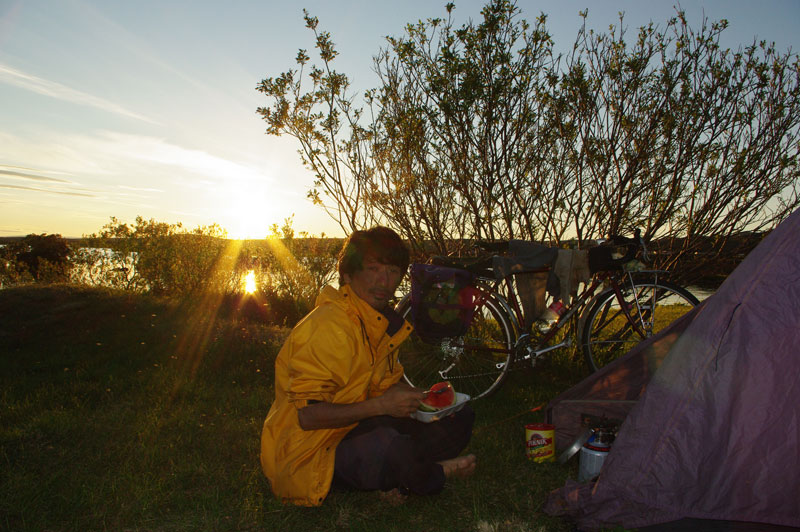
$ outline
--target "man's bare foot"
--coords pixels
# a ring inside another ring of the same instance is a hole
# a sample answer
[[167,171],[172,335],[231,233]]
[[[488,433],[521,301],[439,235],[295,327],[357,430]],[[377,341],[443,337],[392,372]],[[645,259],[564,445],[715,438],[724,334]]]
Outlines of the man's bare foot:
[[438,462],[443,468],[445,476],[448,478],[454,477],[463,478],[470,476],[476,469],[477,461],[476,456],[472,454],[469,455],[461,456],[451,459]]
[[408,497],[399,491],[398,487],[393,489],[388,491],[380,491],[379,496],[382,501],[389,504],[391,506],[397,506],[404,503]]

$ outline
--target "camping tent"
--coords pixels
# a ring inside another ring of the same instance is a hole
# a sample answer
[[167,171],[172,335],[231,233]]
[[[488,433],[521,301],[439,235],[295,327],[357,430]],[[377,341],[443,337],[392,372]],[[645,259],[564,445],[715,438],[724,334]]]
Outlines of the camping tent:
[[654,338],[640,344],[626,356],[554,399],[548,406],[548,417],[557,427],[556,439],[560,448],[570,445],[580,430],[580,419],[584,414],[624,420],[596,482],[587,483],[570,482],[550,495],[544,510],[575,520],[581,529],[590,530],[616,525],[635,528],[672,522],[744,522],[800,527],[800,304],[800,211],[796,211],[772,231],[725,281],[716,294]]

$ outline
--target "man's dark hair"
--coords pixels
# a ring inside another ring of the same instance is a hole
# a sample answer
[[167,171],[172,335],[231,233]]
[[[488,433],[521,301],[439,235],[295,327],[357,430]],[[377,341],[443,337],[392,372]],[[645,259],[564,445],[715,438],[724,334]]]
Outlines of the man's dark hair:
[[346,240],[339,255],[338,263],[339,285],[345,285],[344,274],[352,275],[362,270],[366,258],[385,264],[395,265],[404,271],[408,268],[410,259],[408,249],[403,241],[396,232],[386,227],[376,226],[371,229],[355,231]]

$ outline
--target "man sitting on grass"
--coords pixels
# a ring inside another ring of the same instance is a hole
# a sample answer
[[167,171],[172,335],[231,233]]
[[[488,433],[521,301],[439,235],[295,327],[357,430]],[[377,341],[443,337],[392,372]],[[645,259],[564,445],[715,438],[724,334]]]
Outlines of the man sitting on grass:
[[355,232],[347,239],[340,254],[338,266],[340,288],[324,287],[314,309],[291,332],[275,361],[275,397],[263,427],[261,442],[261,464],[276,496],[285,502],[309,506],[320,505],[332,488],[382,491],[401,499],[407,494],[434,494],[442,490],[446,477],[471,475],[476,466],[475,455],[459,456],[471,437],[474,413],[467,405],[455,414],[433,423],[422,423],[410,417],[426,394],[403,381],[403,369],[398,360],[398,347],[413,328],[388,305],[409,265],[409,251],[396,233],[384,227]]

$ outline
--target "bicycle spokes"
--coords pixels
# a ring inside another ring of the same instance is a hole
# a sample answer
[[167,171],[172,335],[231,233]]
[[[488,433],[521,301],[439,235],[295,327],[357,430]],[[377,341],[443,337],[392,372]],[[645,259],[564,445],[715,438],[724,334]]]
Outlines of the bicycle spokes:
[[595,370],[606,365],[627,352],[640,341],[660,332],[670,323],[697,304],[697,299],[681,288],[665,282],[652,282],[632,281],[631,286],[608,290],[599,296],[586,315],[581,335],[584,354],[590,367]]
[[513,355],[513,330],[497,304],[487,296],[482,299],[465,334],[461,336],[424,340],[414,332],[401,346],[400,361],[404,368],[406,379],[415,386],[427,387],[439,380],[451,380],[458,391],[469,394],[473,398],[485,395],[495,389],[503,379]]

